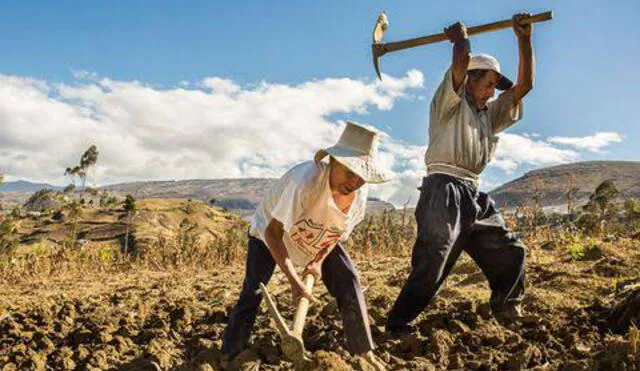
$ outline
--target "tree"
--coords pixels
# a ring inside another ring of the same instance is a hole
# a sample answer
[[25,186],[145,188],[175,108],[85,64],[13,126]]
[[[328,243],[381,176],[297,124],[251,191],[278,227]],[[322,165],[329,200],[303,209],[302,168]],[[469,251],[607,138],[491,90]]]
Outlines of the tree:
[[125,199],[124,204],[124,209],[127,213],[127,219],[125,235],[124,246],[124,254],[127,255],[129,247],[129,235],[131,224],[137,213],[136,214],[137,207],[135,199],[132,195],[128,194]]
[[64,193],[69,193],[74,191],[76,187],[75,184],[68,184],[63,190]]
[[613,202],[619,194],[619,192],[615,186],[613,180],[606,180],[600,184],[589,198],[589,202],[584,207],[585,211],[600,213],[599,214],[602,221],[609,212],[613,210]]
[[128,212],[133,211],[135,211],[137,208],[136,202],[134,197],[132,195],[128,194],[125,199],[124,204],[124,210]]
[[631,222],[636,220],[640,220],[640,201],[633,198],[630,198],[625,200],[624,204],[624,208],[627,219]]
[[575,176],[572,172],[568,178],[568,182],[565,195],[566,195],[567,205],[567,214],[571,215],[572,213],[573,201],[573,197],[576,191],[580,190],[579,189],[575,187]]
[[79,220],[83,213],[82,204],[76,200],[75,200],[67,205],[69,212],[69,217],[71,221],[71,229],[70,242],[69,246],[72,248],[75,246],[77,239],[78,226]]
[[83,154],[81,157],[79,165],[72,167],[67,167],[64,174],[66,176],[70,179],[75,187],[75,178],[78,177],[81,181],[81,189],[84,190],[84,189],[89,168],[96,164],[99,153],[95,145],[91,145]]
[[[2,221],[3,215],[3,208],[1,202],[0,204],[0,222]],[[4,180],[4,174],[0,173],[0,184],[1,186]]]
[[12,218],[8,218],[0,222],[0,251],[5,251],[13,248],[17,246],[19,241],[18,230],[16,224]]
[[81,176],[82,182],[82,188],[84,189],[88,169],[92,166],[96,164],[99,153],[95,145],[91,145],[85,152],[81,157],[80,166],[82,170]]

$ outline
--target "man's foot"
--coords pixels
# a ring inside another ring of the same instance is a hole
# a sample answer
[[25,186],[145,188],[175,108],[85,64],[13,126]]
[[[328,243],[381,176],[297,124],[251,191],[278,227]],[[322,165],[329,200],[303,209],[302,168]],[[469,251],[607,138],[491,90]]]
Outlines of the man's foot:
[[415,331],[414,327],[406,324],[405,325],[395,326],[391,326],[387,325],[386,330],[387,336],[392,339],[401,339],[405,338],[411,334]]
[[524,316],[522,310],[521,304],[505,304],[498,307],[493,307],[492,310],[494,316],[501,319],[513,321]]
[[373,351],[369,351],[359,355],[366,362],[375,370],[378,371],[383,371],[387,370],[386,364],[384,362],[374,355]]
[[251,370],[258,370],[261,364],[261,360],[257,354],[252,350],[247,348],[241,352],[231,355],[227,354],[223,355],[220,361],[220,366],[222,370],[228,370],[232,371],[237,370],[244,370],[242,371]]

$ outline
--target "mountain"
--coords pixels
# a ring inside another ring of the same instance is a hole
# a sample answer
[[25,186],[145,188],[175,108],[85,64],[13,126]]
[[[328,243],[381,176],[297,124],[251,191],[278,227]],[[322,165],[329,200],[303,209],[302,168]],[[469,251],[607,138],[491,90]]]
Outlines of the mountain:
[[[578,204],[585,203],[598,185],[605,180],[612,178],[621,194],[621,199],[632,197],[640,199],[640,161],[593,161],[568,164],[534,170],[489,192],[500,208],[511,208],[525,203],[539,193],[542,206],[563,211],[566,206],[566,195],[570,182],[573,189],[573,203]],[[260,201],[264,193],[275,183],[277,179],[257,178],[246,179],[218,179],[210,180],[204,179],[173,181],[142,181],[110,185],[100,188],[123,195],[131,194],[137,199],[159,198],[166,199],[178,198],[199,200],[222,207],[242,216],[250,215]],[[0,187],[0,192],[4,192],[1,199],[5,206],[24,202],[29,194],[43,188],[61,189],[50,185],[19,181],[6,183]],[[394,209],[393,205],[377,199],[369,199],[368,204],[368,212],[380,212],[385,209]]]
[[42,189],[48,189],[61,190],[65,187],[55,186],[44,183],[34,183],[26,181],[20,180],[18,181],[6,182],[0,185],[0,192],[4,193],[15,192],[36,192]]
[[536,193],[539,193],[542,206],[563,211],[567,203],[566,195],[570,186],[573,190],[572,203],[577,204],[584,204],[599,184],[606,180],[612,179],[620,193],[620,198],[623,199],[632,197],[640,200],[640,161],[592,161],[568,164],[534,170],[489,192],[500,208],[512,208],[522,204],[532,199]]
[[[122,194],[131,194],[135,199],[156,198],[190,198],[208,202],[214,201],[215,206],[223,207],[244,217],[252,214],[265,193],[278,180],[271,178],[249,178],[245,179],[231,179],[164,181],[132,182],[106,186],[101,189]],[[368,199],[367,212],[381,212],[385,209],[395,209],[393,205],[380,199]]]

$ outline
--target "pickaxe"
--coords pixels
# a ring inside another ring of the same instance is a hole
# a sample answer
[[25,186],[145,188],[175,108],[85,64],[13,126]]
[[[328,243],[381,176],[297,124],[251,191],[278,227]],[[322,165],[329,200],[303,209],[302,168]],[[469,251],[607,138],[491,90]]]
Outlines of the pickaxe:
[[[443,33],[436,34],[400,41],[385,43],[381,43],[385,31],[388,27],[388,21],[385,13],[382,11],[377,20],[373,32],[373,41],[372,48],[374,65],[378,78],[382,80],[380,69],[379,58],[387,53],[448,40],[447,36]],[[473,27],[467,28],[467,35],[473,35],[512,27],[512,19],[507,19],[501,21]],[[519,22],[526,24],[545,21],[553,19],[553,11],[548,11],[525,18]]]
[[[285,356],[296,365],[303,364],[306,359],[304,344],[302,338],[302,334],[309,306],[309,300],[305,297],[300,298],[295,316],[292,331],[286,325],[266,287],[261,282],[260,289],[265,298],[271,315],[275,321],[282,338],[281,348]],[[304,277],[305,287],[308,293],[311,293],[315,282],[313,275],[309,274]]]

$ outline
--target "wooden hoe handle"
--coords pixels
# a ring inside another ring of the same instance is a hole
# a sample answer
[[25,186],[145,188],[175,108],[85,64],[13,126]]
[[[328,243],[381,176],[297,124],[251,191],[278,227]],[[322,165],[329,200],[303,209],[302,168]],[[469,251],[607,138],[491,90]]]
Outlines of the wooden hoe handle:
[[[310,303],[308,298],[302,296],[299,301],[297,310],[294,318],[293,329],[292,331],[295,336],[301,337],[309,307]],[[311,295],[315,282],[315,277],[309,273],[308,275],[304,277],[304,281],[306,290]]]

